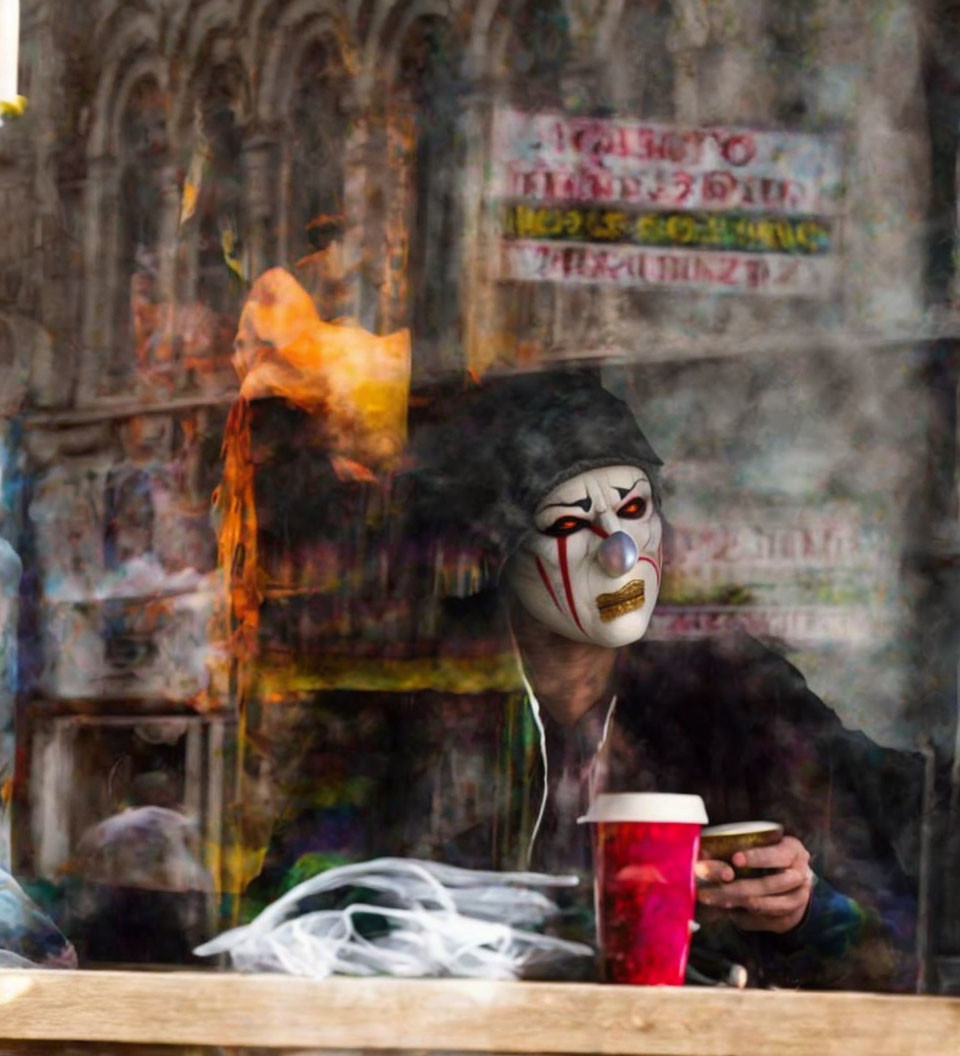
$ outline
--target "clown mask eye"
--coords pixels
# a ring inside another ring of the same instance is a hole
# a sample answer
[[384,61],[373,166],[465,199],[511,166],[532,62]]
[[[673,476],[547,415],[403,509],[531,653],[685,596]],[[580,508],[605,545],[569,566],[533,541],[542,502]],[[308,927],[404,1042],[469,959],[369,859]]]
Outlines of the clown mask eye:
[[617,514],[620,519],[640,519],[645,516],[649,508],[647,500],[640,496],[635,496],[618,509]]
[[582,518],[571,516],[565,516],[559,518],[548,526],[542,529],[543,534],[556,538],[561,538],[569,536],[582,529],[589,527],[589,522]]

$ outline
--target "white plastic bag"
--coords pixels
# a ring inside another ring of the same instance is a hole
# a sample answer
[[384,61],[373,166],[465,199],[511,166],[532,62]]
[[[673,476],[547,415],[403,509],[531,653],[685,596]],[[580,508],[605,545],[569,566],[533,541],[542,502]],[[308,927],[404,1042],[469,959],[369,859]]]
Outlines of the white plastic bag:
[[[409,859],[385,858],[327,870],[305,881],[271,904],[249,925],[229,930],[194,950],[199,957],[227,953],[234,967],[242,971],[274,971],[320,979],[334,973],[355,975],[452,976],[503,979],[516,978],[528,965],[557,965],[594,954],[591,947],[526,930],[540,926],[557,912],[557,905],[535,887],[573,887],[578,878],[524,872],[504,873],[468,870],[432,862]],[[342,909],[299,912],[300,902],[323,893],[351,887],[374,893],[372,902],[355,902]],[[378,921],[374,937],[365,936],[356,923],[361,917]]]

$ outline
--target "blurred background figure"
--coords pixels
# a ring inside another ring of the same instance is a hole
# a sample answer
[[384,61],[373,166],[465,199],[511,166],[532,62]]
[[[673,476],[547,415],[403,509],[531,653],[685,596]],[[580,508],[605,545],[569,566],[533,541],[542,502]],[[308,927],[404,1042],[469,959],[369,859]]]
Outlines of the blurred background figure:
[[213,882],[201,862],[200,837],[192,820],[176,810],[158,806],[131,807],[87,829],[80,841],[67,898],[68,931],[74,936],[81,958],[119,963],[182,963],[191,959],[191,950],[206,937],[209,900]]

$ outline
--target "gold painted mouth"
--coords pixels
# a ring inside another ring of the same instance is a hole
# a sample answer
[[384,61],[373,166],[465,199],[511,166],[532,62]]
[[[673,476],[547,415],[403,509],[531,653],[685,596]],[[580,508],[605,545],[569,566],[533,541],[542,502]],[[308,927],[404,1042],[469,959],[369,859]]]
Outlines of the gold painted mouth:
[[596,602],[600,617],[603,622],[610,622],[643,606],[645,599],[645,586],[643,580],[632,580],[619,590],[612,593],[605,593],[597,596]]

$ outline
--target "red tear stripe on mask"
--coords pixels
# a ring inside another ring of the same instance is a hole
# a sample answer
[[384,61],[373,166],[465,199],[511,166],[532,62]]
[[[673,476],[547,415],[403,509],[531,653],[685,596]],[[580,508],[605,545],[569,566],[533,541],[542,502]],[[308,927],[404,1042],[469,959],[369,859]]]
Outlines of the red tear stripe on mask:
[[640,555],[637,562],[645,562],[651,564],[656,573],[658,586],[660,585],[661,573],[660,567],[656,561],[650,557],[645,555]]
[[567,603],[574,620],[581,633],[586,634],[578,615],[573,595],[568,566],[567,558],[566,537],[561,537],[556,540],[560,567]]
[[562,612],[562,609],[551,584],[545,569],[539,556],[534,560],[542,581],[558,611]]

